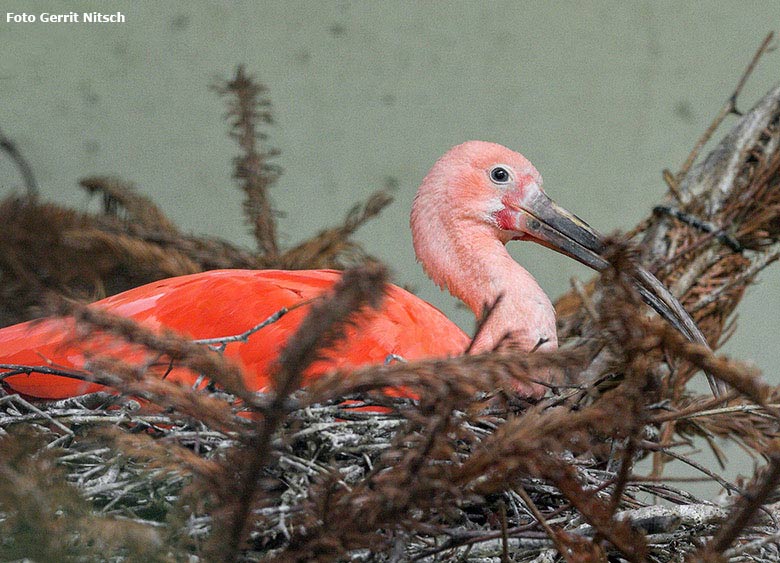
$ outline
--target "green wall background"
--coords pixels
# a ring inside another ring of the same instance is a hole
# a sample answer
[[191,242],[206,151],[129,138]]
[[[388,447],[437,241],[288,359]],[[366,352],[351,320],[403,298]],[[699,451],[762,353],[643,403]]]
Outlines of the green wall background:
[[[468,139],[495,140],[523,152],[542,172],[547,190],[556,200],[603,232],[631,228],[665,192],[660,170],[677,168],[733,88],[741,72],[767,32],[780,26],[780,4],[775,0],[744,2],[612,1],[588,2],[301,1],[71,2],[5,0],[8,12],[123,11],[125,24],[10,24],[0,19],[0,128],[16,141],[35,169],[44,197],[85,209],[91,205],[75,183],[82,175],[111,173],[133,181],[185,229],[252,245],[240,213],[240,197],[231,179],[231,159],[237,150],[225,136],[224,107],[208,86],[242,63],[269,87],[277,123],[269,130],[272,144],[283,150],[278,162],[286,171],[272,192],[276,207],[287,214],[280,226],[287,245],[336,222],[352,204],[392,178],[398,183],[397,203],[358,234],[359,241],[393,267],[397,283],[410,285],[466,328],[471,328],[470,315],[428,282],[414,259],[408,228],[408,209],[418,183],[435,159],[451,146]],[[740,329],[725,350],[735,356],[757,362],[769,380],[779,385],[780,272],[774,266],[750,292],[740,310]],[[512,252],[554,297],[568,288],[570,276],[589,277],[587,269],[545,250],[515,243]],[[765,57],[741,97],[740,107],[747,109],[780,78],[780,52]],[[0,184],[6,194],[22,184],[10,161],[0,159]]]

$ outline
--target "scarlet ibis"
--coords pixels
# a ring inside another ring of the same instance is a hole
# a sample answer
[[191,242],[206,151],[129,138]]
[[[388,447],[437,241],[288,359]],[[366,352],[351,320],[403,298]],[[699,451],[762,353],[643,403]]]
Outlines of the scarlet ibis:
[[[543,191],[541,175],[525,157],[498,144],[473,140],[454,147],[438,160],[422,182],[414,200],[410,219],[417,258],[435,283],[447,289],[480,316],[486,304],[498,302],[470,350],[473,354],[491,349],[502,340],[526,350],[554,350],[557,346],[555,315],[551,301],[530,274],[511,258],[504,245],[512,240],[530,240],[555,249],[599,271],[607,266],[602,240],[585,222],[554,204]],[[272,271],[218,270],[162,280],[96,302],[93,306],[133,319],[150,328],[166,327],[197,340],[242,333],[273,313],[325,293],[341,276],[337,271]],[[444,357],[464,353],[470,339],[437,309],[397,286],[390,286],[380,311],[366,314],[349,331],[346,339],[307,372],[308,379],[329,370],[383,362],[391,354],[411,360],[426,357]],[[73,320],[49,319],[0,329],[0,363],[83,369],[87,346],[73,343]],[[246,343],[228,343],[224,353],[242,366],[248,388],[262,392],[268,387],[275,357],[307,312],[304,305],[252,335]],[[34,371],[3,378],[5,389],[36,398],[56,399],[87,393],[102,388],[94,383]],[[652,276],[643,272],[638,284],[647,301],[683,330],[692,331],[691,322],[677,302]],[[183,369],[173,369],[168,378],[192,384],[198,376]],[[539,395],[542,387],[523,390],[530,395]]]

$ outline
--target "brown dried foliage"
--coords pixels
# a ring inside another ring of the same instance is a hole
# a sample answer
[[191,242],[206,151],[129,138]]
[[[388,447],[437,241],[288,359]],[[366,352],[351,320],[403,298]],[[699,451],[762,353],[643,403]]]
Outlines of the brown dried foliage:
[[252,227],[255,239],[262,255],[272,261],[278,259],[279,251],[276,232],[276,223],[268,192],[269,187],[275,182],[280,173],[280,169],[270,164],[269,159],[277,155],[278,150],[258,148],[258,141],[266,141],[267,135],[258,128],[258,124],[271,124],[273,119],[270,109],[270,102],[265,95],[268,90],[245,73],[243,66],[239,66],[232,80],[219,83],[215,89],[228,100],[228,109],[227,116],[232,126],[231,136],[236,140],[243,151],[243,155],[235,159],[235,178],[239,180],[246,197],[244,201],[244,210],[248,221]]
[[[45,444],[40,434],[27,430],[0,439],[0,504],[0,532],[4,540],[0,543],[0,558],[5,561],[22,560],[52,561],[98,559],[121,556],[129,550],[138,558],[153,558],[162,551],[163,539],[159,532],[147,526],[108,516],[100,516],[93,511],[92,506],[81,497],[77,490],[67,483],[65,470],[59,466],[57,456],[51,451],[44,448]],[[37,449],[36,456],[29,455]]]
[[[691,157],[678,175],[666,174],[670,192],[664,205],[673,212],[659,211],[642,223],[632,233],[633,239],[640,242],[641,260],[676,295],[698,324],[712,348],[716,349],[726,341],[736,327],[732,315],[747,288],[761,270],[780,256],[780,118],[780,105],[776,90],[769,93],[746,118],[741,120],[708,157],[694,166]],[[583,292],[572,291],[557,301],[560,333],[574,345],[581,340],[589,341],[596,328],[584,305],[600,299],[603,288],[595,281],[587,284]],[[681,406],[689,403],[687,382],[703,367],[729,372],[724,359],[718,365],[704,366],[697,360],[680,365],[667,362],[660,382],[661,398]],[[737,96],[759,57],[765,52],[772,38],[771,33],[762,44],[739,84],[714,122],[715,127],[730,113],[735,113]],[[684,433],[703,435],[709,439],[725,429],[724,425],[710,418],[682,421]],[[739,421],[749,422],[731,437],[743,436],[746,443],[766,442],[754,430],[767,426],[753,413],[745,413]],[[677,431],[674,420],[668,419],[662,431],[662,443],[672,442]],[[730,373],[742,384],[753,385],[755,379],[740,369]],[[692,158],[716,128],[711,126],[693,151]],[[710,357],[692,345],[685,356],[692,361],[695,354]],[[660,473],[664,458],[656,455],[655,470]],[[769,390],[752,389],[754,401]],[[597,378],[605,375],[603,368],[589,374]],[[739,423],[731,423],[730,429],[738,431]],[[660,342],[667,345],[672,333]],[[602,351],[593,348],[593,358]]]
[[732,509],[730,518],[726,520],[711,540],[696,553],[689,558],[690,561],[714,561],[725,559],[722,554],[727,549],[739,538],[739,533],[749,525],[763,505],[775,492],[780,481],[780,444],[775,440],[765,451],[768,458],[768,465],[757,473],[753,481],[748,487],[744,495],[739,496]]
[[133,223],[146,230],[175,235],[179,234],[179,229],[162,211],[152,200],[138,192],[133,185],[116,178],[108,177],[89,177],[81,180],[80,184],[89,194],[102,196],[104,214],[111,216],[117,216],[124,215],[125,220]]
[[[780,474],[776,442],[778,389],[766,386],[754,369],[689,343],[659,320],[645,318],[627,275],[637,258],[649,263],[661,279],[677,291],[713,344],[723,339],[725,324],[751,280],[780,242],[780,171],[778,118],[773,118],[746,152],[731,191],[717,202],[684,174],[672,178],[681,211],[713,225],[729,225],[728,234],[746,249],[738,253],[715,234],[708,234],[677,216],[656,215],[641,225],[648,251],[639,258],[627,243],[613,240],[609,257],[612,266],[598,279],[558,302],[562,335],[578,345],[543,354],[503,350],[480,355],[380,366],[327,375],[303,391],[299,390],[303,370],[342,336],[344,327],[362,308],[379,303],[386,274],[381,267],[369,265],[346,273],[332,294],[315,305],[280,357],[273,393],[257,398],[243,388],[240,371],[212,350],[167,332],[153,333],[127,320],[58,300],[59,313],[75,317],[82,339],[109,334],[146,353],[143,363],[131,366],[117,357],[92,356],[86,375],[146,402],[144,414],[121,423],[130,433],[108,438],[126,457],[188,478],[168,530],[193,539],[172,541],[153,556],[198,552],[212,559],[331,560],[359,555],[362,549],[394,559],[453,558],[498,540],[502,557],[510,557],[510,545],[527,546],[531,557],[550,546],[570,561],[660,559],[687,549],[694,560],[718,560],[734,542],[745,546],[758,530],[777,534],[777,524],[765,516]],[[106,213],[87,217],[32,201],[6,201],[12,242],[0,242],[0,268],[15,280],[38,284],[27,299],[35,303],[42,293],[94,292],[127,266],[135,276],[150,275],[125,264],[116,256],[137,253],[133,261],[148,268],[157,259],[169,270],[221,262],[292,267],[328,266],[353,252],[348,236],[389,201],[382,193],[351,212],[344,224],[283,253],[278,248],[264,174],[265,154],[257,150],[255,121],[266,121],[261,91],[242,70],[220,90],[230,97],[236,135],[245,153],[237,167],[247,198],[246,210],[262,252],[259,257],[214,240],[183,237],[149,201],[133,196],[123,184],[94,179],[91,189],[106,195]],[[647,528],[625,514],[644,505],[635,493],[639,490],[684,504],[692,498],[664,486],[657,473],[651,488],[636,489],[635,460],[648,451],[671,452],[690,434],[735,438],[769,461],[747,489],[724,483],[737,494],[719,531],[697,551],[695,534],[711,533],[713,521],[688,535],[677,536],[674,521],[661,526],[673,550],[646,539]],[[517,381],[533,380],[536,370],[553,368],[591,377],[554,390],[554,395],[534,405],[517,405],[507,398]],[[79,257],[61,277],[37,275],[65,257],[44,258],[32,235],[38,229],[51,250],[76,246],[104,249],[101,270]],[[52,445],[81,439],[44,411],[27,413],[8,407],[2,415],[10,426],[33,421],[41,433],[61,432]],[[731,384],[730,403],[691,396],[685,383],[701,369]],[[173,363],[203,375],[216,385],[194,391],[147,375]],[[353,449],[349,424],[362,420],[373,426],[392,425],[391,437],[376,449]],[[322,432],[299,425],[309,411],[332,408],[343,421]],[[14,477],[12,464],[34,450],[4,436],[0,470]],[[42,501],[25,517],[38,529],[57,533],[56,519]],[[393,409],[387,416],[354,412],[346,397]],[[381,392],[400,385],[417,394],[419,401],[394,400]],[[187,535],[185,522],[208,517],[209,533]],[[358,473],[344,474],[339,461],[352,456],[361,460]],[[59,483],[41,483],[35,470],[30,484],[60,493]],[[199,444],[217,434],[220,445],[201,455]],[[71,288],[80,259],[88,281]],[[49,213],[53,221],[44,227],[35,223],[36,214]],[[555,520],[562,512],[581,523]],[[11,283],[8,298],[23,294]],[[28,260],[25,251],[39,257],[40,265]],[[116,424],[110,409],[102,416]],[[140,213],[154,220],[131,220]]]

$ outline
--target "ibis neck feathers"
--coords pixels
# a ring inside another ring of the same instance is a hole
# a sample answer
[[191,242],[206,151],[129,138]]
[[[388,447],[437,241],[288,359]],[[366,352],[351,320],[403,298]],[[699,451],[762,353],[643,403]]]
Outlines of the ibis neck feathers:
[[431,222],[420,223],[413,212],[412,225],[415,251],[426,272],[437,285],[447,288],[451,294],[463,301],[479,319],[484,309],[500,298],[472,348],[474,353],[491,350],[504,339],[526,351],[537,349],[548,350],[557,348],[557,340],[554,309],[549,299],[533,277],[511,257],[493,228],[486,224],[438,217]]

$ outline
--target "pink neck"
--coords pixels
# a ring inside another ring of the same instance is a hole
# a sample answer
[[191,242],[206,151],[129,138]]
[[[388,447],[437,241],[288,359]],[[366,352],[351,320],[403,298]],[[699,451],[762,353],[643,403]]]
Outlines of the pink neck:
[[444,236],[425,236],[415,240],[415,247],[419,258],[430,277],[439,285],[445,287],[468,306],[478,319],[482,314],[484,307],[493,304],[500,295],[501,300],[488,319],[472,349],[473,353],[491,350],[500,342],[510,343],[528,351],[536,349],[553,350],[557,348],[557,339],[554,309],[549,299],[533,277],[510,256],[501,240],[488,228],[480,229],[472,225],[467,232],[455,233],[449,232]]

